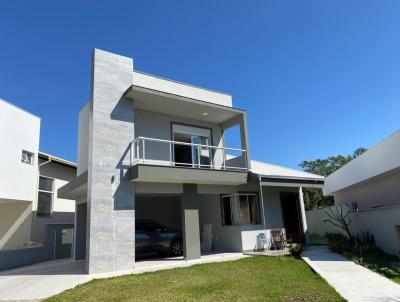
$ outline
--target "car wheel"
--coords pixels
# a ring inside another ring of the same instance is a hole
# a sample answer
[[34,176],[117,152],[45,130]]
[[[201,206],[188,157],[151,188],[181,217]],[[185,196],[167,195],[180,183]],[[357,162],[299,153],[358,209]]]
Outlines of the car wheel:
[[171,248],[171,254],[175,256],[179,256],[183,254],[183,245],[181,241],[176,241],[172,243]]

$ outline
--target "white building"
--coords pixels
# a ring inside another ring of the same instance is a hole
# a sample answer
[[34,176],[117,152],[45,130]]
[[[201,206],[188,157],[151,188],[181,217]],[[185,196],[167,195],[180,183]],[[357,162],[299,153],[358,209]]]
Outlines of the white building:
[[[400,226],[400,129],[383,140],[364,153],[347,164],[326,178],[325,185],[323,190],[325,195],[333,195],[337,204],[346,204],[351,212],[351,217],[352,221],[351,226],[355,233],[369,230],[374,234],[375,240],[378,247],[391,254],[398,254],[399,250]],[[322,229],[316,227],[312,229]]]
[[74,219],[75,201],[59,198],[57,190],[76,176],[76,164],[39,151],[40,126],[41,119],[3,100],[0,100],[0,136],[2,143],[0,154],[0,270],[40,261],[57,258],[71,257]]

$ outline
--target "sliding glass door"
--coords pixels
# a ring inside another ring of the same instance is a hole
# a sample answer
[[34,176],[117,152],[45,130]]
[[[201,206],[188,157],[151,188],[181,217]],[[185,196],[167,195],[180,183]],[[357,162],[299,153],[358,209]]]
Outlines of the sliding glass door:
[[173,139],[176,143],[174,145],[174,159],[175,165],[202,168],[200,167],[209,168],[211,165],[212,150],[209,148],[211,137],[210,129],[189,126],[177,124],[173,124]]

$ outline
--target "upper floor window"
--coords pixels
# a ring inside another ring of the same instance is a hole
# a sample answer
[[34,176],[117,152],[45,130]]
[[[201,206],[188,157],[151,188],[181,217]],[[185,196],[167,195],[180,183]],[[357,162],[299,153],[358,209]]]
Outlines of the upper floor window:
[[21,161],[25,163],[32,164],[33,166],[34,162],[34,153],[24,150],[22,150],[22,152]]
[[48,216],[51,214],[52,210],[52,206],[54,190],[54,179],[42,176],[40,176],[39,181],[38,199],[37,214],[39,216]]
[[260,208],[259,203],[257,198],[257,194],[235,194],[233,195],[225,195],[221,197],[221,202],[223,225],[249,225],[260,224]]

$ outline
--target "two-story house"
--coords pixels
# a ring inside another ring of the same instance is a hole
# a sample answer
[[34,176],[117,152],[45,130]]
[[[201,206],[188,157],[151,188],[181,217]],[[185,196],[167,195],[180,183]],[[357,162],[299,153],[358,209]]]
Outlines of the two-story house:
[[[212,251],[243,251],[255,249],[257,234],[267,229],[283,228],[298,241],[302,240],[307,230],[302,193],[302,187],[322,187],[323,177],[252,160],[250,156],[246,111],[234,107],[230,95],[150,75],[135,70],[133,59],[96,49],[92,55],[91,93],[89,101],[84,105],[79,114],[78,153],[77,177],[58,191],[63,197],[77,200],[76,211],[75,259],[85,259],[88,273],[92,273],[130,269],[135,266],[135,219],[150,219],[182,231],[184,259],[200,259],[202,251],[201,244],[203,231],[206,225],[212,236]],[[231,127],[240,128],[240,146],[226,146],[224,134]]]

